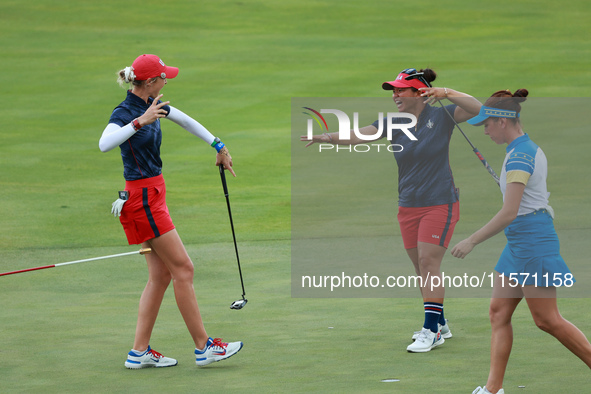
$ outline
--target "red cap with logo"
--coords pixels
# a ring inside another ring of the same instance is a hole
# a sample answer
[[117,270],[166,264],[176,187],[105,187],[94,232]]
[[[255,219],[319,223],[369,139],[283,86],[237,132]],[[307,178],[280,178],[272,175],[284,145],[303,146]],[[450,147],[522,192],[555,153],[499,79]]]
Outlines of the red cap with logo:
[[178,75],[179,68],[166,66],[162,60],[158,56],[150,54],[144,54],[135,59],[132,65],[133,70],[137,80],[146,80],[150,78],[160,77],[169,79],[174,78]]
[[400,72],[395,81],[384,82],[381,87],[385,90],[393,90],[394,87],[399,88],[413,88],[417,89],[421,88],[430,87],[430,86],[426,84],[422,73],[417,73],[416,69],[407,69]]

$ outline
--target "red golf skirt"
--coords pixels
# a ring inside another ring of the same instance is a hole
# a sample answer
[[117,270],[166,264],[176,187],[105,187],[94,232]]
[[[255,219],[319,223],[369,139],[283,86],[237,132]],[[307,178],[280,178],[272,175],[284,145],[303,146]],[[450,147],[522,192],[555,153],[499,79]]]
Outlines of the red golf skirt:
[[165,198],[166,194],[165,183],[162,174],[155,177],[132,181],[126,181],[125,190],[129,192],[128,201],[124,204],[120,218],[120,220],[130,245],[141,243],[159,236],[174,229],[175,227],[170,217]]

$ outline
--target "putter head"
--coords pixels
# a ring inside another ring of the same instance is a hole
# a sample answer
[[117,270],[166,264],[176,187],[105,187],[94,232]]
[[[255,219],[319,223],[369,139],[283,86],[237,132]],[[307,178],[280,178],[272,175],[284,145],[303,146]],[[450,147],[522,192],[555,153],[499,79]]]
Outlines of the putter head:
[[231,304],[230,308],[233,309],[237,309],[235,310],[241,309],[246,305],[247,301],[247,299],[244,299],[243,297],[243,299],[235,301]]

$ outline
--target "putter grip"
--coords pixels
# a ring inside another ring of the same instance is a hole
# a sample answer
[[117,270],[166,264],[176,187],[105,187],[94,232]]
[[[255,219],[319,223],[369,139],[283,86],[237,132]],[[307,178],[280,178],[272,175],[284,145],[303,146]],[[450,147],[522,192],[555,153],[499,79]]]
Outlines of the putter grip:
[[224,192],[224,193],[226,197],[228,196],[228,192],[224,169],[223,165],[222,163],[219,167],[220,175]]

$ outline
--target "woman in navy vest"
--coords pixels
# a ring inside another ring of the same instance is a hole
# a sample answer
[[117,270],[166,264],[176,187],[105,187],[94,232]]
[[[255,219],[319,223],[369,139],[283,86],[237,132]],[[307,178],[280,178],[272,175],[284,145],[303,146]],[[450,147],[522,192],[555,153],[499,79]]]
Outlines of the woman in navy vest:
[[194,267],[170,217],[165,199],[166,190],[162,172],[160,149],[162,135],[160,119],[170,119],[217,150],[216,165],[222,165],[235,176],[232,166],[232,158],[223,143],[198,122],[166,102],[160,101],[161,91],[169,79],[176,78],[179,68],[166,66],[158,56],[145,54],[135,59],[132,65],[119,72],[118,81],[122,86],[130,86],[125,100],[115,108],[99,142],[99,148],[104,152],[120,147],[124,167],[125,189],[113,204],[112,213],[119,217],[125,231],[129,244],[140,244],[145,248],[151,248],[152,252],[145,255],[149,274],[148,282],[141,296],[134,344],[124,365],[131,369],[174,366],[178,362],[151,349],[150,338],[165,291],[172,281],[177,305],[195,344],[196,364],[201,366],[230,357],[242,348],[242,342],[224,343],[218,338],[212,339],[205,330],[197,302],[193,285]]

